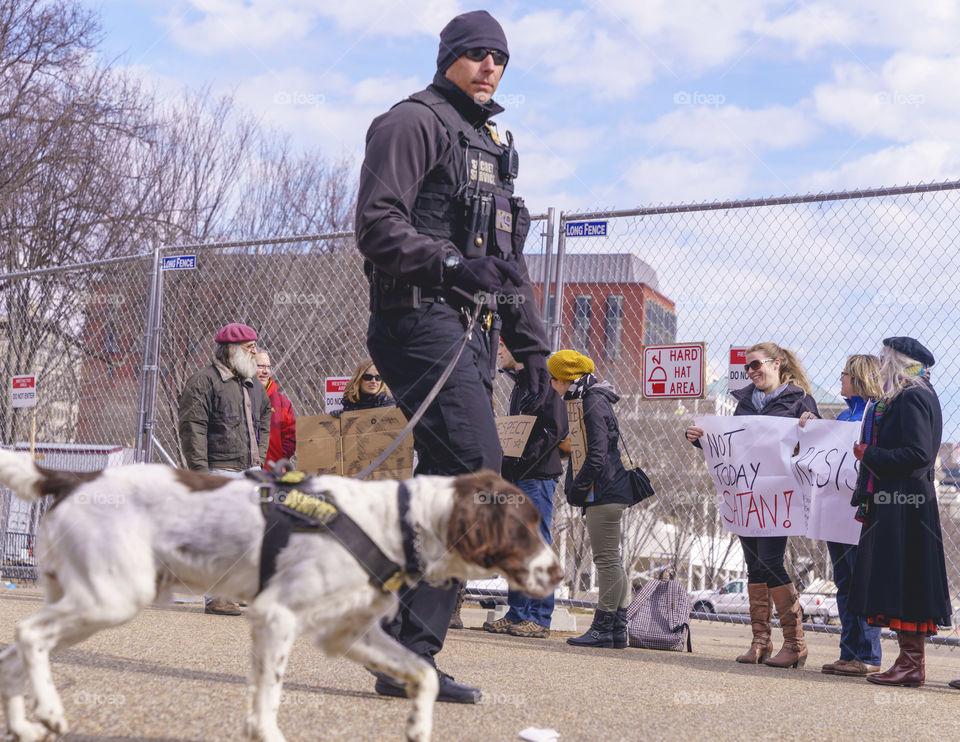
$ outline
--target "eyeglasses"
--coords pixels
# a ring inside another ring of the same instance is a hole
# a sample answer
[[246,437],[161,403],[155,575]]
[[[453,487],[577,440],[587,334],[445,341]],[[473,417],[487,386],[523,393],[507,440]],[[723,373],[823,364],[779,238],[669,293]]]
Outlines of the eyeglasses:
[[374,374],[363,373],[361,377],[362,380],[367,382],[371,381],[375,381],[380,382],[382,377],[378,374],[374,375]]
[[756,359],[751,362],[743,365],[746,372],[752,371],[756,371],[760,370],[763,364],[769,362],[773,362],[777,359]]
[[843,378],[852,375],[848,372],[844,371],[842,371],[840,375],[840,379],[842,380]]
[[475,62],[483,61],[487,55],[491,55],[495,65],[502,66],[506,64],[508,60],[508,55],[502,51],[481,47],[467,49],[463,55],[468,59]]
[[257,364],[257,368],[260,369],[264,369],[269,370],[271,369],[271,365],[267,364]]

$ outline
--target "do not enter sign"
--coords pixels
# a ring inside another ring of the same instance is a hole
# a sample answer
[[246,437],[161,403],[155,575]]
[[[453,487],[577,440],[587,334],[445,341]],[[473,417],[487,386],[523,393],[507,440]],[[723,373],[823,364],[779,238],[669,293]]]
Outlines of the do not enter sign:
[[12,408],[35,407],[37,399],[36,394],[36,376],[32,375],[16,375],[12,377],[11,394]]
[[705,369],[704,358],[704,343],[668,345],[645,346],[643,350],[643,397],[654,399],[687,398],[703,398]]

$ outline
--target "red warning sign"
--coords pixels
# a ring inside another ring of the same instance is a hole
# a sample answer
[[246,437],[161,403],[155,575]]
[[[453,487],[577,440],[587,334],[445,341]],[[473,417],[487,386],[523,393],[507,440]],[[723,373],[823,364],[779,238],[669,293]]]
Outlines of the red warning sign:
[[705,368],[704,359],[704,343],[669,345],[645,346],[643,350],[643,398],[666,399],[673,398],[703,398]]

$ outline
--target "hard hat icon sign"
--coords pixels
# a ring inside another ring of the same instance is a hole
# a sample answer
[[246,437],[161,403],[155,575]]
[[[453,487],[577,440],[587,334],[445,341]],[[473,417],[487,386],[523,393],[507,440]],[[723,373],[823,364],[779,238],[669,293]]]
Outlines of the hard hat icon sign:
[[652,370],[647,380],[651,385],[651,394],[664,394],[666,390],[666,386],[667,376],[664,368],[660,366],[656,366]]

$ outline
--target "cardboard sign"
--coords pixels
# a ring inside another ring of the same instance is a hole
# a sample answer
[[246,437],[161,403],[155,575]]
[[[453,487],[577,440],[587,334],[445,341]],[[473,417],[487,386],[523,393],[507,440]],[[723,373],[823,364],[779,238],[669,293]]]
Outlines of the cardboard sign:
[[504,456],[521,457],[525,448],[535,422],[537,418],[531,415],[497,416],[496,423],[499,437]]
[[[297,418],[297,461],[300,469],[312,474],[329,474],[343,476],[355,476],[380,455],[393,441],[407,422],[398,407],[386,407],[342,413],[340,417],[325,414]],[[407,479],[413,474],[413,439],[408,436],[387,459],[368,476],[370,480],[393,479]]]
[[856,485],[860,464],[853,454],[853,446],[859,440],[861,423],[826,420],[808,420],[799,435],[799,454],[793,461],[794,470],[809,504],[807,531],[808,538],[847,544],[858,544],[862,525],[853,518],[857,509],[849,504]]
[[571,448],[571,453],[569,459],[569,466],[572,467],[573,476],[576,477],[585,460],[587,450],[585,429],[583,419],[583,411],[582,400],[568,400],[566,404],[569,424],[569,436]]
[[35,407],[37,402],[36,391],[36,375],[16,375],[12,376],[11,397],[11,407],[18,408]]
[[792,465],[793,453],[798,442],[800,429],[796,418],[756,416],[696,416],[693,424],[705,431],[700,441],[710,475],[716,486],[721,523],[726,530],[742,536],[806,535],[806,510],[802,488]]
[[336,376],[338,377],[325,377],[325,390],[324,409],[325,413],[330,414],[337,412],[343,409],[343,405],[342,401],[346,387],[352,377]]
[[653,345],[643,347],[642,380],[642,397],[650,399],[703,398],[705,369],[704,356],[704,343]]

